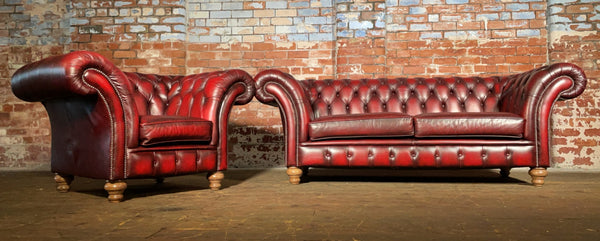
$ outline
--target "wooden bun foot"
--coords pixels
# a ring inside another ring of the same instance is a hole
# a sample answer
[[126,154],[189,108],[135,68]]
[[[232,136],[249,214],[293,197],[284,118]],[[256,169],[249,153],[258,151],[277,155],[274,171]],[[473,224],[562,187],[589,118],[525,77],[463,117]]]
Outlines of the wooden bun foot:
[[211,190],[216,191],[220,189],[221,187],[221,182],[224,178],[224,173],[219,171],[212,173],[208,173],[207,178],[209,181],[209,186]]
[[67,175],[56,173],[54,179],[56,183],[56,190],[63,193],[68,192],[70,189],[70,185],[74,178],[72,175]]
[[529,172],[530,175],[532,179],[532,184],[537,187],[539,187],[543,186],[544,182],[545,182],[544,179],[547,175],[548,174],[546,168],[541,167],[537,167],[535,168],[531,168]]
[[288,167],[287,171],[286,172],[289,177],[289,182],[292,184],[296,185],[300,183],[301,177],[303,173],[302,169],[295,167],[291,166],[293,167]]
[[108,201],[113,203],[117,203],[122,201],[124,197],[123,193],[127,187],[127,184],[123,181],[120,180],[116,181],[107,181],[104,187],[104,188],[108,193]]

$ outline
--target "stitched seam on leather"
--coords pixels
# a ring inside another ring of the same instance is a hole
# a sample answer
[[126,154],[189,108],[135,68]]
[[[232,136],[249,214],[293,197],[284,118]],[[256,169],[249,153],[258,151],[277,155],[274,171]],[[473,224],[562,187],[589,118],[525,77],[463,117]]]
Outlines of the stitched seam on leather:
[[[570,89],[575,85],[575,81],[571,78],[567,76],[568,78],[572,80],[572,83],[570,87],[562,91],[558,94],[557,98],[554,98],[551,105],[548,119],[552,118],[552,112],[551,112],[554,107],[554,104],[560,99],[562,94]],[[547,153],[548,161],[548,165],[550,165],[551,159],[550,160],[551,152],[551,127],[549,119],[548,122],[547,129],[548,137],[547,143],[548,147],[548,155]],[[540,156],[539,155],[538,153],[541,146],[541,144],[537,144],[538,142],[538,137],[539,127],[539,122],[536,121],[536,136],[535,134],[536,140],[535,144],[540,146],[536,149],[536,156]],[[555,81],[563,77],[565,77],[565,75],[561,75],[557,77],[551,82]],[[542,108],[543,107],[541,101],[540,104],[537,109],[538,109],[538,114]],[[539,158],[537,158],[536,162],[536,166],[539,166]],[[541,96],[544,96],[544,93],[549,89],[545,88]],[[547,87],[553,85],[549,84],[545,86]]]
[[[295,147],[296,151],[294,158],[295,166],[299,166],[299,161],[298,154],[300,150],[299,149],[299,136],[300,135],[296,134],[296,143]],[[285,93],[289,100],[293,100],[290,98],[290,94],[286,91],[286,88],[285,88],[278,83],[272,82],[269,83],[265,84],[263,88],[266,90],[267,85],[271,85],[269,84],[275,85]],[[281,121],[287,121],[287,114],[284,110],[278,98],[271,93],[273,97],[273,98],[277,103],[283,116],[283,120]],[[288,163],[287,156],[289,145],[284,145],[284,146],[286,157],[286,167]],[[283,128],[284,130],[284,137],[289,134],[287,130],[287,128]],[[293,128],[296,130],[296,133],[299,133],[299,129],[297,125]],[[285,127],[290,127],[289,123],[284,126]],[[293,109],[292,112],[296,112]],[[291,107],[294,108],[294,106]]]
[[[115,146],[114,141],[112,141],[116,139],[116,132],[113,127],[115,123],[110,112],[111,109],[107,101],[106,102],[106,97],[95,87],[89,84],[85,78],[85,75],[82,75],[82,79],[84,83],[95,90],[102,99],[106,107],[109,112],[108,114],[111,125],[111,130],[110,151],[109,155],[110,159],[109,166],[110,171],[109,174],[110,179],[114,178],[113,174],[114,168],[113,164],[115,160],[114,159],[114,154],[113,150]],[[94,68],[88,68],[90,69],[86,71],[93,70],[94,70],[102,75],[108,80],[108,76],[98,69]],[[124,165],[124,169],[126,170],[126,165]],[[114,87],[111,82],[111,87],[112,85],[114,89]],[[123,134],[126,136],[126,133]],[[126,125],[126,123],[123,124]],[[125,161],[125,156],[124,159]]]

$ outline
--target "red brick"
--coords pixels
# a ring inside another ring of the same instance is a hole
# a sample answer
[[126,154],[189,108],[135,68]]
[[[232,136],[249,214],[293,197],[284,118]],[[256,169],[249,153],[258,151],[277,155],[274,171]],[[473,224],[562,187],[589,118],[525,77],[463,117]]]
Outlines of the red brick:
[[433,61],[434,64],[443,65],[456,65],[457,63],[457,59],[455,58],[435,58]]
[[566,7],[566,12],[569,13],[590,13],[594,12],[594,6],[591,4],[577,4],[575,5],[571,5]]
[[244,59],[263,59],[265,56],[265,52],[257,51],[254,51],[250,52],[245,52],[243,56]]
[[461,73],[461,67],[459,66],[439,66],[438,69],[438,73],[445,73],[452,74],[456,75]]
[[506,63],[511,64],[528,64],[530,63],[530,59],[529,56],[506,56]]
[[309,54],[309,51],[290,51],[292,52],[288,52],[289,59],[290,58],[308,58]]
[[274,43],[254,43],[253,46],[253,50],[256,51],[271,51],[275,49]]
[[115,51],[113,55],[114,58],[136,58],[136,54],[135,51]]
[[148,61],[145,59],[125,59],[123,63],[126,66],[144,66],[148,64]]
[[573,164],[577,166],[581,165],[585,165],[589,166],[593,165],[593,162],[591,162],[591,158],[589,157],[575,157],[573,160]]
[[421,66],[404,66],[403,71],[404,74],[411,75],[423,75],[427,72],[426,71],[425,67]]

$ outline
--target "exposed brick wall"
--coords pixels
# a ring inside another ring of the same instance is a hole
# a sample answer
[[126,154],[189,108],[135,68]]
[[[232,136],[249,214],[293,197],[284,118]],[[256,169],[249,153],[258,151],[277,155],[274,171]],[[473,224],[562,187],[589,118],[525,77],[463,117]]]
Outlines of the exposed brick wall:
[[553,161],[557,167],[598,167],[600,163],[600,108],[599,96],[600,64],[600,2],[592,0],[569,1],[565,0],[550,0],[548,4],[549,54],[549,62],[571,62],[577,64],[585,70],[588,78],[588,85],[584,94],[576,99],[557,103],[553,114]]
[[[187,74],[238,67],[253,75],[264,69],[275,68],[288,72],[299,78],[368,78],[405,76],[490,75],[515,73],[550,63],[565,61],[576,63],[583,67],[590,78],[588,88],[581,98],[558,103],[554,115],[553,161],[557,167],[600,168],[597,152],[600,139],[598,84],[600,6],[596,0],[340,0],[246,1],[158,0],[50,1],[0,0],[0,50],[0,105],[0,168],[47,166],[49,158],[49,125],[46,114],[40,104],[19,101],[10,93],[9,76],[23,64],[48,56],[75,50],[93,50],[109,58],[123,70],[167,74]],[[247,105],[235,107],[230,118],[230,167],[268,167],[284,165],[282,126],[278,109],[254,101]]]
[[70,22],[73,29],[71,49],[78,50],[93,50],[113,60],[117,66],[121,67],[125,71],[135,71],[148,73],[177,74],[186,74],[185,59],[186,55],[187,19],[185,1],[167,0],[144,0],[140,1],[130,0],[104,1],[77,0],[70,3],[72,17]]

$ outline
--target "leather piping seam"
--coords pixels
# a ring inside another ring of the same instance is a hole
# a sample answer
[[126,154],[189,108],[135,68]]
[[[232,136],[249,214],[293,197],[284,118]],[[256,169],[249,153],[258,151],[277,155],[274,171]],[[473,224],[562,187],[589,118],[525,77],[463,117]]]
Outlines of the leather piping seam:
[[[110,176],[111,181],[115,177],[113,175],[115,158],[113,150],[114,150],[115,146],[114,140],[116,140],[116,132],[114,128],[115,122],[111,114],[109,113],[109,117],[111,125],[111,130],[110,153]],[[98,94],[102,99],[107,109],[109,112],[111,108],[106,100],[106,97],[96,88],[88,83],[83,74],[81,79],[84,80],[84,83],[97,91]],[[111,86],[112,86],[114,91],[117,92],[112,82],[106,74],[100,70],[96,68],[90,68],[86,71],[92,70],[96,71],[106,78]],[[125,179],[127,175],[127,165],[123,164],[124,173],[123,178]],[[117,96],[122,104],[123,102],[121,96],[117,94]],[[124,138],[125,143],[127,139],[127,134],[128,133],[124,132],[125,140]],[[122,160],[126,160],[126,156],[124,151]],[[127,129],[127,124],[124,120],[125,129]],[[125,120],[124,116],[123,117]]]
[[[575,86],[575,81],[569,77],[564,75],[560,75],[552,80],[551,83],[563,77],[566,77],[572,80],[572,83],[570,87],[560,92],[558,96],[552,102],[551,106],[549,110],[549,114],[547,128],[548,137],[546,141],[547,141],[548,151],[547,158],[548,156],[548,165],[550,165],[551,160],[550,155],[551,157],[551,138],[552,140],[551,131],[550,118],[552,118],[552,114],[551,110],[553,109],[555,103],[560,99],[562,94]],[[538,158],[536,160],[536,167],[539,167],[539,149],[541,149],[541,143],[538,144],[540,129],[539,122],[536,121],[535,136],[536,140],[535,142],[537,147],[535,151]],[[539,114],[543,107],[542,103],[540,102],[536,109]],[[541,96],[544,96],[548,90],[548,88],[545,88]],[[549,84],[545,87],[552,86],[552,84]]]
[[[294,148],[296,149],[296,152],[294,156],[295,167],[299,167],[299,160],[298,156],[299,150],[299,137],[300,136],[296,135],[296,144]],[[273,82],[264,85],[265,92],[267,92],[267,86],[270,85],[275,85],[279,88],[287,95],[288,99],[293,100],[290,95],[287,91],[281,84]],[[280,102],[278,97],[277,99],[271,92],[271,95],[275,101],[276,101],[279,106],[280,112],[283,116],[283,121],[287,122],[287,113],[284,111],[283,106]],[[289,145],[285,144],[284,147],[286,155],[286,166],[288,166],[287,154],[288,152]],[[287,128],[283,128],[284,130],[284,135],[286,138],[289,134]],[[294,126],[296,133],[300,133],[299,132],[298,124]],[[286,123],[284,127],[288,127],[290,123]],[[296,113],[292,113],[293,116]],[[292,108],[294,108],[293,105]]]
[[[225,121],[225,133],[228,133],[228,128],[229,116],[231,112],[231,109],[228,110],[221,100],[226,100],[229,95],[233,95],[230,93],[234,92],[235,88],[234,87],[238,84],[244,85],[239,82],[231,85],[221,98],[217,97],[218,101],[216,102],[219,103],[218,113],[216,113],[216,118],[215,122],[217,126],[216,128],[213,128],[217,133],[218,140],[216,144],[216,149],[217,155],[216,159],[218,163],[216,163],[216,171],[220,171],[219,169],[221,162],[221,156],[223,155],[227,156],[228,151],[229,147],[227,144],[227,140],[223,141],[221,137],[220,127],[219,127],[221,119],[223,112],[226,112]],[[221,153],[222,143],[225,143],[225,153]],[[235,98],[232,101],[232,106],[229,108],[232,108],[236,100],[239,95],[231,98]],[[246,87],[242,93],[242,94],[246,92]]]

